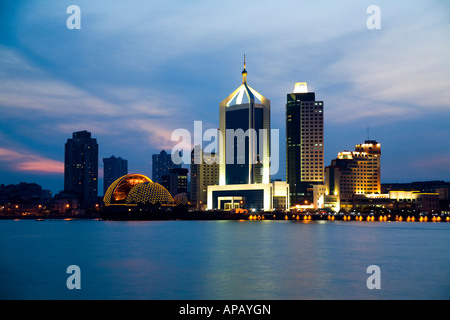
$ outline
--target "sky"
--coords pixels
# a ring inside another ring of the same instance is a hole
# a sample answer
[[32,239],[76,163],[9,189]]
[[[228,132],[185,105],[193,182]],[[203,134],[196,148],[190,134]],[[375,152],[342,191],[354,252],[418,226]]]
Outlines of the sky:
[[[102,194],[103,158],[114,155],[128,160],[129,172],[151,175],[151,156],[164,149],[169,152],[178,143],[171,140],[172,131],[182,127],[193,133],[194,121],[202,121],[203,130],[219,127],[219,103],[240,85],[245,53],[248,84],[271,100],[271,128],[279,130],[280,170],[272,177],[285,179],[285,113],[286,95],[293,91],[296,82],[307,82],[309,90],[316,93],[316,99],[324,102],[325,166],[341,151],[350,150],[369,138],[381,143],[381,183],[435,180],[450,181],[450,3],[445,0],[388,1],[384,0],[303,1],[299,0],[255,0],[237,1],[193,0],[65,1],[3,0],[0,6],[0,184],[37,183],[55,194],[63,189],[64,144],[74,131],[89,130],[99,143],[99,189]],[[80,8],[80,29],[68,29],[67,24],[73,12],[66,9],[73,4]],[[367,22],[375,17],[367,8],[373,4],[379,7],[379,29],[369,29]]]

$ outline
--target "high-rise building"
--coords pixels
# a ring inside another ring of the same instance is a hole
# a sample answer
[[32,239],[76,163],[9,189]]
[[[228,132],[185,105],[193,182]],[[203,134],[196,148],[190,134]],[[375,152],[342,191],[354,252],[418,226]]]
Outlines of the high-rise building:
[[252,211],[271,211],[274,207],[274,199],[275,193],[277,198],[277,208],[282,202],[288,207],[289,201],[281,201],[280,197],[286,196],[289,189],[286,183],[279,181],[271,184],[270,173],[271,160],[270,147],[271,132],[270,125],[270,100],[265,97],[247,84],[247,71],[244,57],[244,68],[242,72],[242,84],[225,99],[220,103],[219,150],[219,185],[210,185],[207,189],[207,209],[233,210],[238,209],[246,209]]
[[179,194],[183,193],[187,194],[188,188],[188,172],[189,172],[187,168],[172,168],[168,175],[163,175],[161,185],[167,189],[173,197]]
[[362,144],[355,145],[355,151],[343,151],[339,153],[337,158],[332,160],[331,165],[325,168],[325,183],[324,206],[333,207],[339,210],[340,208],[347,209],[351,208],[356,197],[360,195],[381,194],[380,171],[380,164],[381,148],[379,142],[372,140],[367,140]]
[[91,133],[87,131],[81,131],[77,132],[74,132],[72,138],[67,140],[65,147],[65,159],[64,182],[64,191],[69,192],[76,192],[79,196],[81,207],[86,208],[92,207],[98,201],[98,147],[97,140],[91,137]]
[[324,108],[323,101],[316,101],[315,92],[309,92],[305,82],[295,83],[294,92],[287,94],[286,115],[286,178],[290,191],[290,205],[309,204],[313,201],[313,189],[315,185],[323,183],[324,159]]
[[112,156],[108,158],[103,158],[104,168],[104,186],[103,191],[105,195],[110,185],[116,180],[121,177],[128,174],[128,161],[119,157]]
[[[195,145],[191,155],[191,185],[190,183],[191,191],[191,201],[199,210],[206,208],[207,200],[207,187],[209,186],[218,185],[219,181],[219,164],[214,161],[215,153],[209,154],[205,154],[199,145]],[[195,160],[199,159],[197,164]]]
[[173,163],[171,156],[171,154],[169,154],[164,150],[163,150],[158,154],[156,154],[152,155],[152,178],[153,182],[162,183],[162,179],[164,175],[168,175],[170,174],[170,170],[174,168],[181,168],[181,164],[177,165]]
[[222,147],[220,154],[221,159],[220,166],[220,185],[241,184],[252,184],[257,182],[266,183],[270,183],[270,100],[266,98],[247,84],[247,74],[246,65],[244,59],[244,68],[242,72],[242,84],[232,93],[220,103],[220,144]]

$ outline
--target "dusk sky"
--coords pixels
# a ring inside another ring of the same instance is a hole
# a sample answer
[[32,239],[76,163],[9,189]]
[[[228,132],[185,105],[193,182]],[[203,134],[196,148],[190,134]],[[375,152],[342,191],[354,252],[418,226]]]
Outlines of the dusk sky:
[[[387,1],[383,0],[305,1],[298,0],[258,1],[167,0],[93,1],[24,1],[12,0],[0,2],[0,185],[34,181],[55,194],[63,189],[64,144],[74,131],[89,130],[99,143],[100,196],[103,189],[103,158],[115,155],[128,160],[129,171],[151,176],[151,155],[164,149],[170,152],[176,143],[170,140],[173,129],[184,128],[193,132],[194,121],[203,121],[203,129],[219,128],[219,103],[240,85],[244,53],[247,61],[248,84],[271,100],[271,129],[279,129],[280,169],[275,178],[285,179],[285,95],[293,91],[295,82],[307,82],[310,91],[316,92],[316,99],[324,102],[325,166],[342,150],[352,150],[369,136],[381,143],[381,183],[434,180],[450,181],[450,2],[446,0]],[[73,4],[81,8],[81,29],[67,29],[66,22],[70,15],[65,10]],[[366,11],[370,5],[379,5],[382,29],[369,29],[365,23],[370,16]]]

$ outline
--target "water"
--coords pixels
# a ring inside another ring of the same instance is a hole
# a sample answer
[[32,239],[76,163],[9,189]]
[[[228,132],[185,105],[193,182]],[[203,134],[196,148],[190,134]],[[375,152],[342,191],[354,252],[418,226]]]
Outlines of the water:
[[[43,221],[25,220],[13,221],[0,221],[0,299],[259,299],[291,300],[304,299],[450,299],[450,254],[448,248],[450,241],[450,223],[362,222],[324,221],[318,222],[268,221],[172,221],[129,222],[84,220],[49,220]],[[81,290],[69,290],[66,285],[68,265],[78,265],[81,270]],[[368,290],[366,281],[369,276],[366,272],[369,265],[379,265],[381,272],[381,289]]]

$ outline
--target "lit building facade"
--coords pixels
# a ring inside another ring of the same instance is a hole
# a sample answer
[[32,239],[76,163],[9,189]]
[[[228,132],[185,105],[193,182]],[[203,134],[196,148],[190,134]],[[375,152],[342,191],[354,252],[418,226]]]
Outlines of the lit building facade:
[[188,172],[189,172],[187,168],[172,168],[167,175],[163,175],[161,185],[165,187],[170,193],[174,197],[179,194],[183,193],[187,193],[188,185]]
[[323,184],[324,176],[324,108],[323,101],[316,101],[314,92],[309,92],[305,82],[300,82],[295,84],[294,92],[287,95],[286,112],[286,178],[290,188],[290,202],[292,206],[313,202],[313,193],[314,185]]
[[219,185],[239,184],[270,183],[270,100],[266,98],[247,84],[247,72],[244,60],[244,69],[242,72],[242,84],[232,93],[220,103],[220,131],[219,140],[220,156]]
[[121,177],[128,173],[128,161],[119,157],[112,156],[108,158],[103,158],[104,169],[104,183],[103,194],[105,194],[110,185],[116,180]]
[[[346,151],[340,152],[337,158],[332,160],[331,165],[325,168],[325,189],[321,192],[325,191],[323,203],[324,207],[330,207],[337,211],[344,209],[348,210],[352,208],[356,198],[360,195],[372,195],[381,193],[380,172],[381,145],[377,141],[371,140],[367,140],[362,144],[357,144],[354,152]],[[319,193],[315,198],[321,197]]]
[[[191,203],[197,207],[195,208],[202,210],[206,208],[207,200],[207,186],[219,185],[219,164],[215,161],[215,154],[205,154],[199,145],[196,145],[191,154],[191,182],[190,186],[191,190]],[[200,160],[196,163],[195,159]]]
[[[242,73],[242,84],[225,99],[220,103],[219,152],[219,185],[207,186],[207,209],[229,210],[241,208],[253,211],[270,211],[274,209],[274,196],[276,191],[276,206],[281,203],[287,207],[290,203],[287,199],[289,189],[286,183],[279,181],[276,185],[270,181],[270,100],[265,97],[247,84],[247,72],[244,58],[244,69]],[[284,193],[285,201],[280,200]]]
[[65,159],[64,182],[64,191],[69,192],[74,192],[78,194],[80,202],[82,208],[86,208],[93,207],[96,203],[98,199],[98,145],[96,139],[92,138],[90,132],[86,131],[82,131],[78,132],[74,132],[72,138],[67,140],[65,147]]
[[423,212],[432,213],[440,211],[439,200],[439,193],[431,193],[416,191],[389,191],[389,198],[394,201],[396,205],[396,209],[411,210],[415,210],[418,212]]

